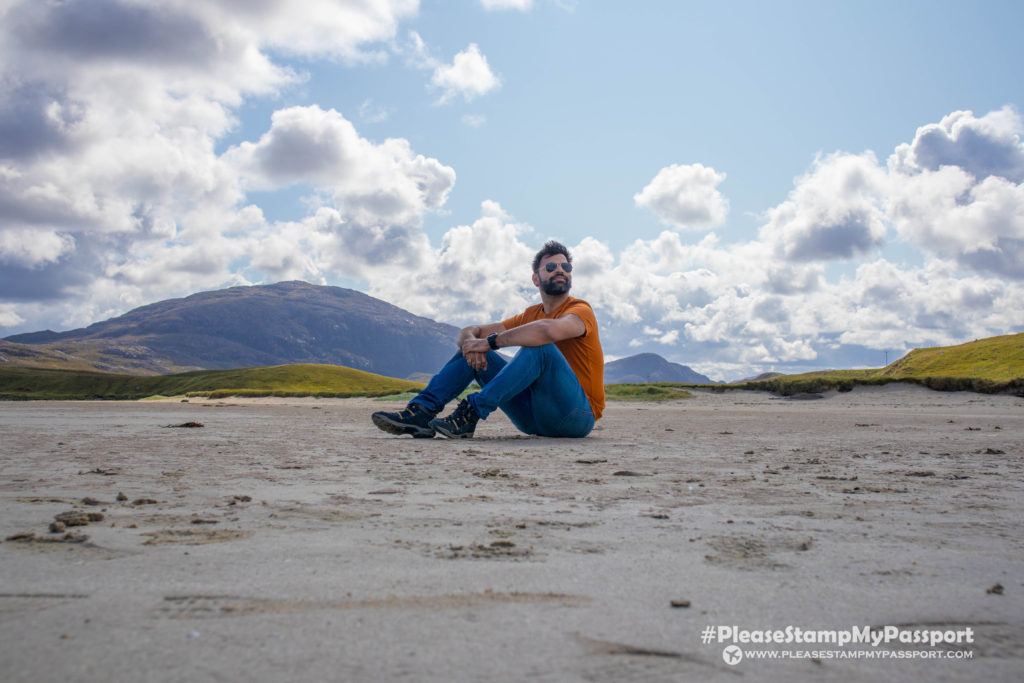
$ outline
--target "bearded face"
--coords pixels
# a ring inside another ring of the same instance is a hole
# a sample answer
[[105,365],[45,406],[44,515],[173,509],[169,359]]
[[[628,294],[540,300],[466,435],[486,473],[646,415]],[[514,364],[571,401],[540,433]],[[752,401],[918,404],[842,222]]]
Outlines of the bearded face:
[[555,276],[548,280],[542,280],[541,284],[541,288],[544,293],[550,295],[561,295],[569,292],[571,288],[571,281],[559,272],[557,279]]
[[[539,285],[542,292],[548,295],[556,296],[568,293],[571,288],[571,273],[565,269],[571,269],[563,255],[556,255],[542,264],[538,271]],[[548,268],[553,266],[555,268],[549,272]]]

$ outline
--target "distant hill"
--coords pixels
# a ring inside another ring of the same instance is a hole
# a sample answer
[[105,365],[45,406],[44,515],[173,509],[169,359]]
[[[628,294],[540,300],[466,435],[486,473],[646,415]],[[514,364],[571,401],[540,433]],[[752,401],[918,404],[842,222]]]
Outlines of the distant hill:
[[1007,382],[1024,379],[1024,332],[981,339],[954,346],[914,349],[898,360],[878,371],[879,375],[885,377],[939,377],[973,379],[994,382]]
[[654,353],[645,353],[605,363],[604,379],[606,384],[629,383],[678,382],[683,383],[714,383],[711,379],[683,365],[669,361]]
[[837,370],[820,371],[791,375],[775,375],[768,378],[727,384],[725,388],[738,388],[770,391],[784,395],[808,392],[821,392],[833,389],[847,391],[858,385],[872,386],[896,382],[913,383],[944,391],[972,391],[982,393],[996,393],[1009,392],[1024,396],[1024,332],[981,339],[955,346],[914,349],[900,359],[881,369]]
[[453,354],[457,328],[424,318],[354,290],[314,285],[303,282],[284,282],[271,285],[236,287],[146,305],[109,320],[67,332],[47,331],[10,336],[0,343],[0,367],[32,367],[78,369],[150,375],[201,369],[223,369],[305,363],[338,365],[401,379],[415,373],[434,372]]

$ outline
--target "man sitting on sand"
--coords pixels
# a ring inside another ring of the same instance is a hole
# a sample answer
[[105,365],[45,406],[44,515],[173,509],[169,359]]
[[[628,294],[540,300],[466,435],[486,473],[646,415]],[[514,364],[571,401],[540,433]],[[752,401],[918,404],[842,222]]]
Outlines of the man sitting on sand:
[[[400,412],[376,412],[371,419],[379,429],[396,435],[409,434],[417,438],[430,438],[438,434],[448,438],[472,438],[478,422],[500,407],[516,427],[524,433],[552,437],[586,437],[602,414],[605,400],[603,375],[604,363],[595,315],[588,302],[568,296],[572,280],[572,258],[565,245],[549,240],[534,258],[532,282],[540,290],[541,302],[502,322],[464,327],[457,336],[458,351],[419,394]],[[447,403],[459,395],[475,380],[483,389],[466,397],[448,417],[436,418]],[[523,347],[510,362],[496,352],[499,348],[516,346]]]

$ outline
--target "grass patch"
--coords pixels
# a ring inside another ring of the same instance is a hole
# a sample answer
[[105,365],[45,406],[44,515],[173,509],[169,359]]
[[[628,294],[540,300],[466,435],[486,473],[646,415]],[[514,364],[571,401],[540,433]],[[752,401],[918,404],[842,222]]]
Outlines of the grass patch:
[[982,339],[956,346],[915,349],[899,360],[878,371],[881,376],[924,378],[947,378],[968,379],[997,384],[1007,384],[1024,378],[1024,333]]
[[152,396],[197,396],[213,398],[231,396],[333,397],[380,396],[418,390],[424,385],[339,366],[307,364],[297,364],[271,367],[197,371],[170,375],[140,376],[69,370],[56,370],[32,368],[0,368],[0,400],[136,400]]
[[661,401],[678,400],[692,398],[693,394],[680,386],[670,383],[625,383],[621,384],[611,384],[605,385],[606,400],[621,401]]

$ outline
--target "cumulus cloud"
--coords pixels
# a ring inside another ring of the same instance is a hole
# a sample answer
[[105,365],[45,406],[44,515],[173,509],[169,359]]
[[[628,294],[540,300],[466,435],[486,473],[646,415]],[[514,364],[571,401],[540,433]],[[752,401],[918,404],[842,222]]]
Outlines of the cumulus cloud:
[[500,78],[493,73],[486,58],[480,51],[476,43],[468,45],[467,49],[456,54],[451,64],[443,64],[436,67],[432,76],[431,85],[443,91],[437,103],[444,104],[461,95],[464,100],[468,102],[500,87]]
[[26,321],[15,310],[13,304],[0,304],[0,327],[13,327]]
[[701,164],[696,163],[689,165],[672,165],[662,169],[642,191],[634,195],[635,205],[651,209],[662,222],[679,229],[708,229],[716,227],[724,223],[728,213],[728,200],[718,191],[718,186],[727,176]]
[[401,305],[416,313],[455,324],[465,324],[497,321],[518,312],[536,301],[537,291],[532,284],[531,262],[537,248],[524,243],[523,238],[535,234],[532,227],[513,218],[494,200],[485,200],[481,206],[481,217],[469,225],[456,226],[445,233],[439,249],[427,251],[430,255],[418,271],[390,270],[371,280],[370,293],[389,301],[401,301]]
[[958,167],[975,178],[979,182],[990,176],[998,176],[1015,183],[1024,182],[1024,145],[1021,140],[1022,126],[1020,115],[1012,107],[1005,107],[978,119],[969,111],[956,111],[945,117],[938,123],[920,127],[912,142],[899,145],[890,160],[890,167],[902,174],[912,175],[925,171],[937,171],[943,167]]
[[963,110],[918,129],[913,141],[899,145],[883,167],[871,151],[857,155],[839,152],[817,159],[808,173],[798,178],[786,201],[769,210],[760,237],[779,260],[793,264],[852,259],[870,255],[883,246],[892,227],[904,240],[931,255],[954,260],[963,270],[1024,280],[1024,124],[1016,110],[1007,107],[979,118]]
[[415,153],[405,139],[388,139],[378,145],[360,136],[353,125],[338,112],[313,106],[288,108],[274,113],[270,129],[256,142],[243,142],[222,155],[226,163],[235,169],[244,189],[273,189],[295,183],[309,183],[324,202],[303,220],[263,228],[274,235],[271,249],[261,245],[252,267],[277,274],[292,273],[298,278],[321,277],[324,272],[344,272],[350,277],[361,277],[375,267],[398,265],[416,271],[430,252],[429,242],[420,228],[425,213],[442,208],[455,182],[455,171],[435,160]]
[[953,112],[939,123],[919,128],[913,142],[899,146],[889,160],[892,187],[888,213],[902,237],[931,253],[953,259],[965,269],[1024,280],[1024,143],[1021,139],[1024,129],[1020,116],[1010,107],[978,118],[969,112]]
[[[303,2],[284,0],[144,3],[135,0],[37,1],[4,2],[0,27],[0,263],[0,290],[6,300],[67,300],[62,325],[89,323],[88,316],[170,296],[245,280],[233,268],[251,258],[261,236],[244,230],[272,231],[271,226],[243,218],[252,211],[241,207],[248,185],[238,175],[234,161],[215,153],[216,142],[236,124],[232,111],[248,97],[273,94],[300,81],[304,76],[274,62],[271,53],[356,62],[381,59],[380,46],[393,38],[399,21],[417,11],[415,0],[373,0],[359,4],[322,0]],[[424,211],[442,204],[452,181],[441,165],[413,154],[404,141],[389,141],[379,146],[372,172],[383,178],[379,195],[366,189],[372,180],[342,198],[348,223],[361,214],[363,228],[374,229],[366,216],[377,205],[383,207],[380,222],[395,220],[407,230]],[[313,171],[267,164],[264,179]],[[403,173],[407,184],[390,181]]]
[[817,159],[811,171],[797,180],[787,200],[768,212],[768,223],[761,229],[761,239],[773,247],[774,254],[786,260],[799,262],[851,258],[869,253],[883,243],[888,229],[882,207],[886,186],[886,175],[872,153],[861,155],[837,154]]
[[476,43],[472,43],[464,50],[456,54],[451,63],[445,63],[435,57],[422,37],[415,31],[410,31],[405,42],[397,50],[405,56],[407,64],[415,68],[432,71],[429,87],[442,92],[434,104],[441,105],[446,104],[460,97],[468,102],[501,87],[501,79],[492,70],[487,60]]
[[8,229],[0,233],[0,263],[19,265],[31,269],[58,261],[62,255],[74,249],[74,240],[70,236],[53,231]]
[[[337,58],[351,62],[378,61],[386,58],[382,48],[368,48],[392,39],[395,35],[399,22],[416,14],[419,0],[363,0],[359,2],[332,0],[261,0],[257,2],[246,0],[215,0],[199,5],[206,5],[200,11],[209,23],[219,26],[232,26],[253,36],[252,42],[284,52],[304,56],[324,56]],[[176,0],[176,4],[184,6],[195,5],[189,0]]]
[[414,153],[407,140],[389,139],[377,145],[360,136],[352,123],[335,110],[323,110],[315,105],[280,110],[273,114],[271,127],[256,143],[244,142],[225,153],[224,160],[236,169],[244,187],[250,189],[270,189],[299,182],[307,182],[330,193],[342,222],[364,225],[416,226],[427,211],[436,210],[444,204],[455,181],[455,171],[437,161]]

